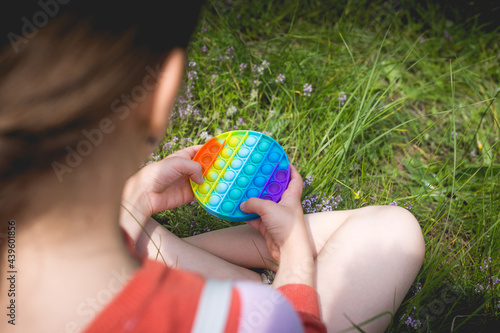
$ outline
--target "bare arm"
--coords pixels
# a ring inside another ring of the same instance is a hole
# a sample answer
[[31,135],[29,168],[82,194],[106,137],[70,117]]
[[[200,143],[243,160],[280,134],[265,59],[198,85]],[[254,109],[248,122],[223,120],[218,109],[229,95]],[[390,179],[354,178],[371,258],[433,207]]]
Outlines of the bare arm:
[[120,217],[120,224],[132,239],[139,254],[150,259],[162,262],[169,266],[197,272],[208,277],[242,279],[261,281],[260,277],[257,273],[226,261],[175,236],[151,217],[153,213],[173,208],[195,200],[188,179],[192,179],[197,182],[202,182],[201,167],[198,163],[191,160],[196,153],[200,146],[194,146],[179,151],[160,161],[143,168],[127,181],[122,197],[122,209]]

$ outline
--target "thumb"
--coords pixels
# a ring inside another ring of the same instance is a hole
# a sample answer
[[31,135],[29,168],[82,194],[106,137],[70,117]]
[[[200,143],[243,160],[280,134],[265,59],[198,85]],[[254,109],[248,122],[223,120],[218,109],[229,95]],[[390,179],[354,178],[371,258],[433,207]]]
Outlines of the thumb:
[[251,213],[255,213],[261,216],[265,215],[265,214],[271,207],[275,203],[269,200],[260,199],[258,198],[253,197],[248,200],[243,202],[240,204],[240,208],[243,212],[251,214]]
[[201,164],[195,161],[184,159],[183,160],[185,169],[180,171],[182,173],[189,176],[195,183],[199,184],[203,184],[204,180],[202,174],[202,169]]

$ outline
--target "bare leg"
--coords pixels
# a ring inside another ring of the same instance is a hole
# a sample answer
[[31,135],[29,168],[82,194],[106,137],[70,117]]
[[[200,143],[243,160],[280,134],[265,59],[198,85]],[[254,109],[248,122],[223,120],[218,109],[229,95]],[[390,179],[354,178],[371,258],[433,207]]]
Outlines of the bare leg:
[[169,266],[199,273],[207,277],[222,279],[242,279],[262,282],[261,277],[255,272],[245,268],[226,261],[198,247],[194,246],[175,236],[153,219],[149,219],[145,224],[145,232],[140,233],[139,237],[135,243],[136,251],[141,255],[157,261],[162,262]]
[[[316,281],[322,315],[329,331],[334,332],[352,327],[349,319],[358,324],[386,311],[394,314],[410,287],[422,264],[425,246],[420,227],[413,215],[403,208],[388,206],[374,206],[355,210],[310,214],[306,216],[313,247],[317,254],[316,263]],[[247,267],[264,267],[261,257],[270,258],[261,236],[247,225],[221,230],[184,239],[188,242],[230,262]],[[382,332],[387,326],[391,317],[387,315],[361,327],[367,332]]]

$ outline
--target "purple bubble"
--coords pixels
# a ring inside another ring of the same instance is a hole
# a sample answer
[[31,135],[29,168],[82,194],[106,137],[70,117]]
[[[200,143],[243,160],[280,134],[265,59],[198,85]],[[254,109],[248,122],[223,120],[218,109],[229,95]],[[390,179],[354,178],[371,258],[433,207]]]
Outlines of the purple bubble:
[[268,185],[268,191],[273,194],[276,194],[280,192],[281,191],[281,187],[279,183],[274,182]]
[[287,180],[288,176],[288,172],[284,170],[280,170],[275,173],[275,179],[281,182]]
[[262,199],[266,200],[270,200],[274,202],[277,202],[274,197],[268,194],[267,194],[263,196],[262,195]]

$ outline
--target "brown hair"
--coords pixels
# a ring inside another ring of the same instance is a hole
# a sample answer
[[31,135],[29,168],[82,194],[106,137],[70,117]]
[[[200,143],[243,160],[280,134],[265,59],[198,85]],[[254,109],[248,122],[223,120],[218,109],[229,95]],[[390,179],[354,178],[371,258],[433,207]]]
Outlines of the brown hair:
[[[189,38],[197,22],[200,2],[178,1],[184,4],[169,4],[169,12],[162,11],[156,1],[142,1],[139,9],[136,2],[111,1],[107,3],[110,8],[103,9],[103,4],[96,1],[49,1],[18,1],[10,12],[1,14],[3,32],[7,31],[0,47],[0,183],[4,187],[17,179],[35,175],[50,169],[52,161],[60,160],[67,152],[66,147],[76,144],[82,137],[82,130],[94,126],[105,116],[112,114],[112,103],[124,93],[129,93],[133,87],[141,83],[147,73],[146,68],[156,68],[170,50],[176,46],[186,47]],[[0,208],[7,194],[0,189]],[[44,23],[42,11],[46,17],[55,14]],[[53,6],[48,9],[42,6],[48,3]]]

